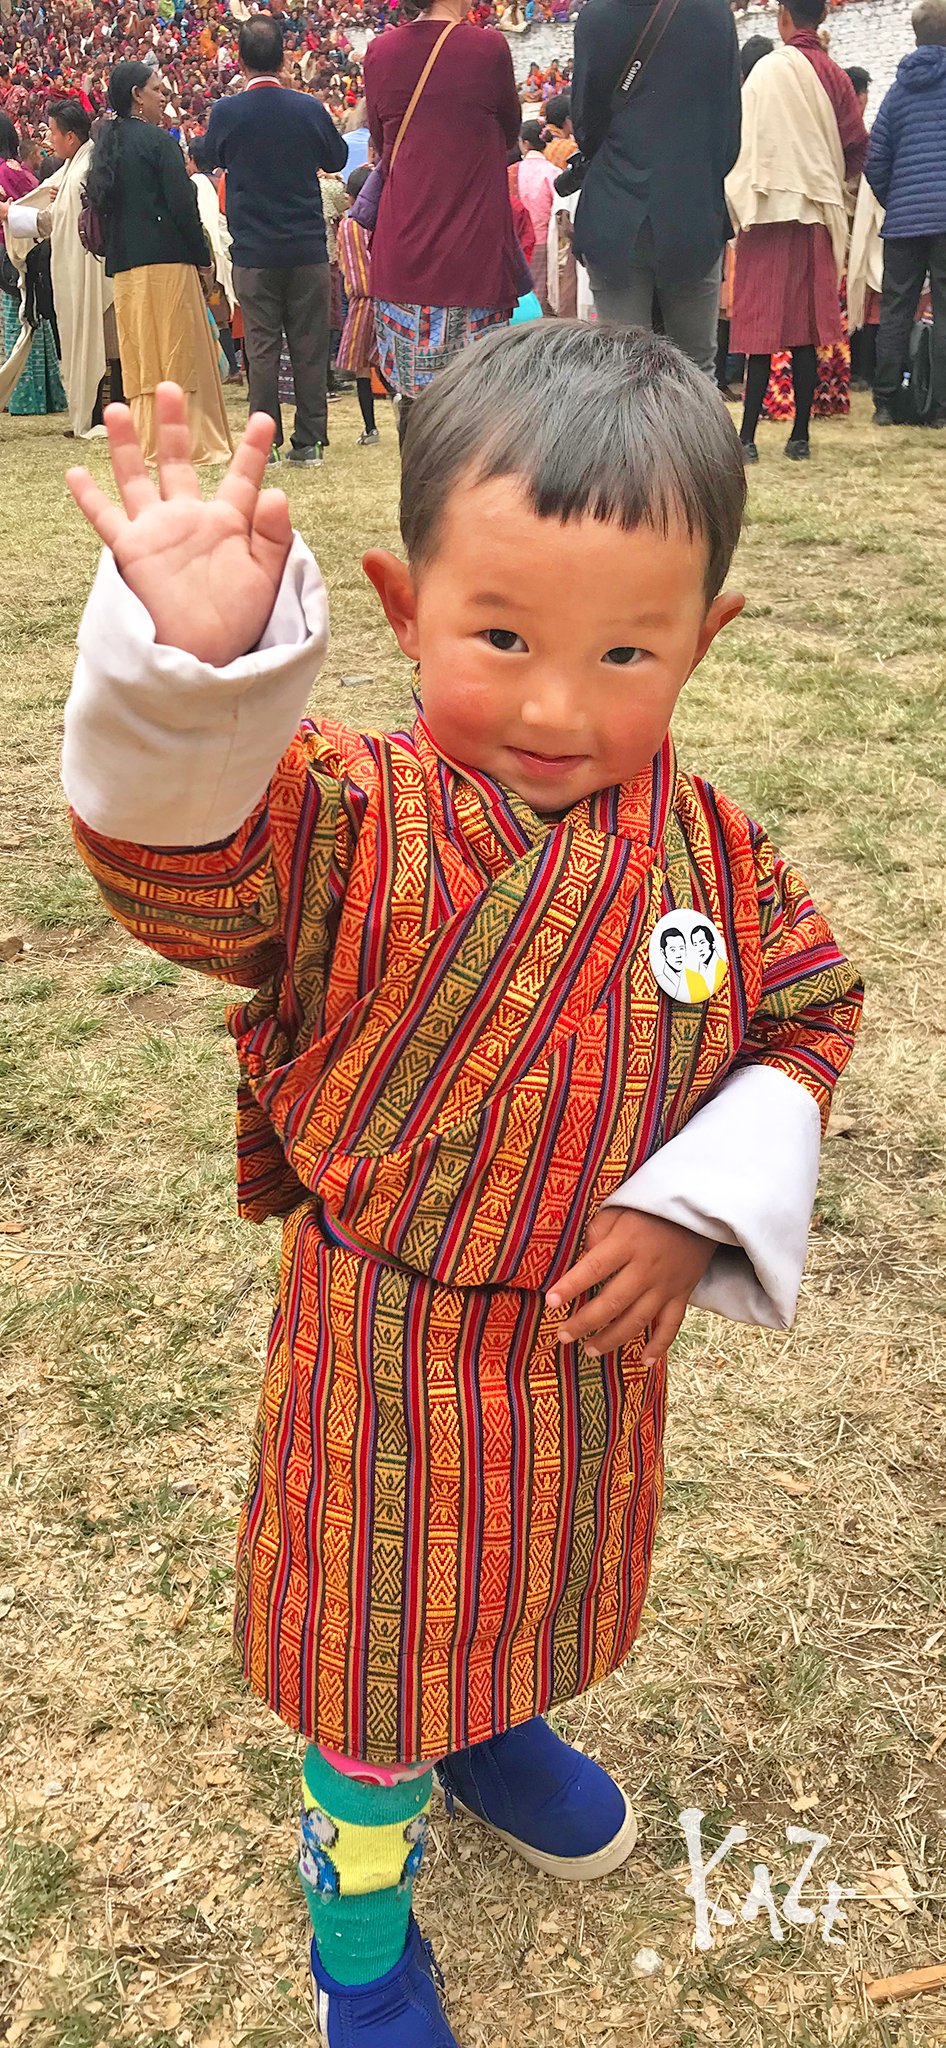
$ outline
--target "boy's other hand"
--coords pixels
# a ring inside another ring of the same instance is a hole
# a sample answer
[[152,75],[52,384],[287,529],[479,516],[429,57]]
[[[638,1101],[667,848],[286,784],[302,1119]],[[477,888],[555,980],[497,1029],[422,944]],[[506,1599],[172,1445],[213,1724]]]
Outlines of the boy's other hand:
[[643,1362],[650,1363],[662,1356],[676,1337],[691,1296],[717,1248],[714,1242],[681,1226],[631,1209],[604,1207],[589,1222],[582,1256],[546,1293],[546,1303],[555,1309],[596,1287],[601,1291],[570,1314],[558,1333],[562,1342],[583,1339],[586,1351],[594,1357],[615,1350],[639,1337],[649,1325],[651,1331]]
[[81,511],[115,558],[123,578],[151,615],[158,643],[175,647],[214,667],[225,666],[256,647],[272,611],[292,541],[288,504],[282,491],[260,492],[274,429],[269,415],[253,414],[214,499],[202,502],[191,453],[186,397],[179,387],[165,382],[156,391],[158,487],[150,481],[128,406],[110,405],[104,415],[122,511],[81,467],[67,471],[67,484]]

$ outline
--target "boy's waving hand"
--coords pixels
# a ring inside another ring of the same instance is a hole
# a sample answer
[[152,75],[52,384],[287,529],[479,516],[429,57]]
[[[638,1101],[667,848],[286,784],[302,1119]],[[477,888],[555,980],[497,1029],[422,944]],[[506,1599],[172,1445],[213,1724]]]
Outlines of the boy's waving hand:
[[214,499],[203,501],[192,462],[186,396],[178,386],[168,383],[157,386],[158,486],[148,476],[129,408],[112,404],[105,413],[113,469],[123,510],[80,468],[70,469],[65,480],[81,511],[114,556],[122,577],[150,614],[158,643],[178,648],[215,668],[224,667],[256,647],[272,611],[292,541],[288,504],[281,490],[260,491],[274,431],[269,415],[253,414]]

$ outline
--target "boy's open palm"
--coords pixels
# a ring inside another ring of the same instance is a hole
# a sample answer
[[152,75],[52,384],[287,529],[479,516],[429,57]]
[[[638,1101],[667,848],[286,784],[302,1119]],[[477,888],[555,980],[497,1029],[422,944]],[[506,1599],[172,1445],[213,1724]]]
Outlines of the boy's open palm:
[[66,481],[81,511],[115,558],[122,577],[147,610],[153,622],[158,643],[176,647],[215,667],[225,666],[256,647],[272,611],[293,537],[284,493],[260,490],[274,429],[269,415],[253,414],[214,500],[202,501],[192,460],[186,396],[177,385],[164,383],[156,391],[158,487],[151,483],[128,407],[112,404],[105,413],[113,469],[123,509],[114,503],[83,468],[69,470]]

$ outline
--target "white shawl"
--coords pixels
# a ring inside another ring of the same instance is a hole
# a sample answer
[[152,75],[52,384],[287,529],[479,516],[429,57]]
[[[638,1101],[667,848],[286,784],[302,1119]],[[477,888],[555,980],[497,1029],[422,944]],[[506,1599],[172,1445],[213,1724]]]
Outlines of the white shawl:
[[[105,430],[90,424],[105,367],[104,316],[114,297],[112,281],[106,277],[103,261],[88,254],[79,240],[78,220],[94,145],[89,140],[54,177],[16,202],[16,225],[22,224],[23,209],[51,212],[51,278],[61,350],[61,369],[69,404],[72,428],[77,438],[100,436]],[[26,362],[33,335],[24,327],[8,362],[0,370],[0,410],[7,402]],[[8,250],[23,278],[27,251],[37,237],[11,233],[9,221],[5,232]]]
[[196,190],[200,220],[210,246],[216,279],[227,301],[231,316],[237,303],[233,283],[231,257],[232,238],[220,207],[216,189],[211,178],[199,172],[191,178]]
[[742,90],[742,141],[739,157],[724,186],[733,222],[740,231],[758,225],[797,221],[824,225],[830,233],[839,279],[845,263],[848,223],[844,194],[844,156],[834,108],[815,70],[803,52],[785,44],[755,64]]
[[865,178],[861,177],[855,208],[847,272],[847,297],[849,329],[852,334],[864,325],[866,294],[868,287],[879,294],[883,287],[883,245],[880,232],[884,218],[884,210]]

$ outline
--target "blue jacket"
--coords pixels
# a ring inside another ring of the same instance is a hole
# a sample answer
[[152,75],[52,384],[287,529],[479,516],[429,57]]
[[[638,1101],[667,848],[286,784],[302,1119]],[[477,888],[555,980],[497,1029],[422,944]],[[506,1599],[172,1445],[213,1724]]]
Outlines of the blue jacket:
[[946,45],[923,45],[906,55],[899,63],[896,80],[886,95],[874,124],[865,174],[870,185],[886,212],[882,233],[885,239],[946,234]]
[[341,171],[346,164],[347,145],[319,100],[273,83],[255,87],[215,102],[200,149],[200,161],[222,167],[226,173],[226,215],[232,238],[232,260],[235,266],[270,268],[306,267],[328,261],[318,171]]

